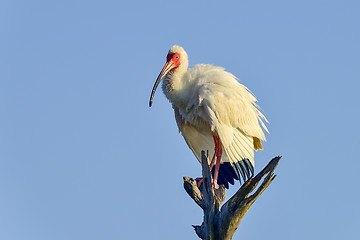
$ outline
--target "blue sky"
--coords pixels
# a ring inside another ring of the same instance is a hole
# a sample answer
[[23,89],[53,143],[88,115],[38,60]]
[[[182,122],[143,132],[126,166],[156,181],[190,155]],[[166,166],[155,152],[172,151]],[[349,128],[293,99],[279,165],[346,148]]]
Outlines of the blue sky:
[[[273,156],[284,155],[276,171],[278,177],[255,203],[244,219],[233,239],[354,239],[358,237],[360,206],[358,171],[360,164],[358,153],[359,135],[360,42],[359,21],[360,2],[356,1],[134,1],[26,1],[2,0],[0,7],[0,239],[14,240],[131,239],[198,239],[190,225],[202,223],[202,211],[187,195],[183,189],[182,176],[199,177],[201,172],[200,167],[178,132],[171,107],[161,91],[157,91],[152,109],[148,107],[150,93],[155,80],[164,64],[168,49],[175,44],[183,46],[189,55],[190,65],[205,63],[223,66],[239,78],[256,96],[270,123],[264,150],[255,154],[256,172],[260,171]],[[230,197],[239,187],[238,183],[227,192]]]

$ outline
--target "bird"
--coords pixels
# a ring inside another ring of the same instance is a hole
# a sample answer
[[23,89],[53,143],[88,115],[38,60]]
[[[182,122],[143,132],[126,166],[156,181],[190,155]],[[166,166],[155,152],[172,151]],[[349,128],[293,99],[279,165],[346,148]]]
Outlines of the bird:
[[[263,150],[262,141],[266,141],[264,130],[269,133],[265,123],[269,123],[262,112],[253,93],[246,87],[231,73],[220,67],[209,64],[199,64],[189,67],[188,56],[185,50],[181,46],[175,45],[169,49],[166,59],[166,63],[157,78],[152,90],[149,103],[151,108],[156,90],[162,80],[162,90],[172,106],[179,131],[199,162],[201,163],[201,150],[207,151],[212,158],[209,166],[213,176],[213,186],[223,185],[228,189],[230,184],[234,185],[234,180],[245,181],[254,175],[254,151]],[[198,187],[202,181],[199,177]]]

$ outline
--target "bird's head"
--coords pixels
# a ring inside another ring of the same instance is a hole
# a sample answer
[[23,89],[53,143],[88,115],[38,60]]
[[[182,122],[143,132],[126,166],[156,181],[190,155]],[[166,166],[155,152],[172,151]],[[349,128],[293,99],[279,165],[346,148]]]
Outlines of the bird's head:
[[175,45],[170,48],[170,49],[167,55],[166,62],[156,81],[152,90],[151,97],[150,96],[149,106],[151,107],[152,105],[153,97],[158,86],[162,79],[171,71],[173,75],[179,72],[183,72],[187,69],[188,65],[188,58],[187,54],[183,48],[179,46]]

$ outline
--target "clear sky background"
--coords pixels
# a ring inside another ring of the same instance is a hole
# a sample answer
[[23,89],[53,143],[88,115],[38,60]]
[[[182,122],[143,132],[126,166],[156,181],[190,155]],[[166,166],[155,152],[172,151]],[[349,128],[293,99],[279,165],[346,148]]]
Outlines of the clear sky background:
[[[255,203],[245,217],[233,239],[329,239],[358,239],[360,224],[359,158],[360,18],[360,1],[305,0],[301,1],[248,1],[91,1],[87,0],[55,1],[36,0],[32,1],[1,0],[0,8],[0,239],[11,240],[184,239],[198,239],[191,225],[202,224],[202,210],[188,197],[183,188],[183,176],[199,177],[201,173],[200,166],[178,132],[171,107],[159,88],[155,96],[153,108],[148,107],[150,93],[156,78],[165,62],[167,51],[174,43],[183,46],[189,55],[190,64],[207,63],[223,66],[239,78],[256,96],[270,123],[264,150],[256,153],[256,172],[260,171],[275,155],[284,155],[276,171],[278,177]],[[238,183],[227,192],[231,196],[239,187]]]

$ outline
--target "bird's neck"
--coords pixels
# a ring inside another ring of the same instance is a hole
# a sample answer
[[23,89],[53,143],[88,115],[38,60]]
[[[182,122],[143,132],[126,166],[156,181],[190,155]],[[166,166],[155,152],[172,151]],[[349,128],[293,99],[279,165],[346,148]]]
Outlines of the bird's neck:
[[186,74],[187,70],[187,65],[180,65],[179,67],[168,73],[164,79],[162,87],[163,87],[163,91],[166,96],[169,100],[172,103],[176,105],[181,105],[186,104],[185,102],[188,97],[186,95],[189,85],[191,85],[188,80],[189,79]]

